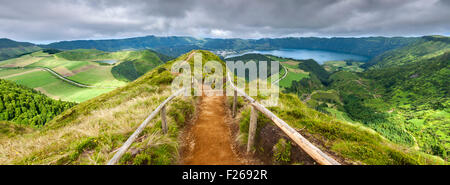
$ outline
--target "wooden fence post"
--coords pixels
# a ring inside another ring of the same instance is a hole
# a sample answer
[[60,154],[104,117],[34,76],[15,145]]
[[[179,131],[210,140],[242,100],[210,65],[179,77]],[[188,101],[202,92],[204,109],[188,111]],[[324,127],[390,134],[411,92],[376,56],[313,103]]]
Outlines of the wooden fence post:
[[236,115],[236,108],[237,104],[236,106],[237,102],[237,92],[238,91],[234,90],[233,105],[232,116],[235,117]]
[[253,106],[249,106],[251,107],[251,111],[249,127],[248,139],[247,152],[248,153],[249,153],[254,144],[255,137],[257,125],[257,118],[258,114],[254,107]]
[[162,129],[164,134],[167,134],[168,130],[166,119],[166,106],[163,106],[160,112],[161,121]]

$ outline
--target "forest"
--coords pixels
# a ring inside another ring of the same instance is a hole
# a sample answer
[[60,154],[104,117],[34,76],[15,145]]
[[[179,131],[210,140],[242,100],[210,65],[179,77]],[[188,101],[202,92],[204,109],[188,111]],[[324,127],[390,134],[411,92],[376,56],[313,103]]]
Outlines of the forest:
[[0,79],[0,120],[11,121],[19,124],[35,126],[39,127],[44,125],[54,117],[59,114],[77,104],[75,103],[62,101],[58,100],[54,100],[32,89],[22,86],[16,84],[5,80]]

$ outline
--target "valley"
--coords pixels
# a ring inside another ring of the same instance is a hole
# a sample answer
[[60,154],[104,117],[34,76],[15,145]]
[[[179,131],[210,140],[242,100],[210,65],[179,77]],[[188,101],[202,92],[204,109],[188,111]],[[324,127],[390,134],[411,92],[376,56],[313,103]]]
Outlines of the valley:
[[[152,49],[128,50],[126,43],[118,49],[92,49],[83,45],[92,42],[99,45],[107,41],[87,41],[80,45],[78,40],[41,45],[42,49],[0,61],[0,79],[46,98],[42,106],[53,106],[52,111],[30,108],[29,101],[18,94],[9,96],[5,93],[2,101],[18,107],[1,108],[2,116],[0,142],[11,143],[7,145],[0,145],[0,164],[105,164],[145,117],[171,94],[170,84],[177,75],[170,72],[173,63],[182,59],[193,65],[192,55],[196,52],[203,55],[203,64],[210,60],[218,61],[225,65],[224,60],[261,61],[280,61],[280,66],[278,73],[268,75],[280,75],[280,105],[267,108],[285,121],[298,132],[343,164],[447,164],[450,145],[450,132],[449,92],[450,66],[448,37],[427,36],[419,38],[358,38],[352,41],[354,45],[366,44],[369,39],[372,44],[358,49],[350,48],[336,48],[332,43],[339,43],[334,39],[276,39],[260,41],[248,40],[249,48],[240,47],[232,38],[229,45],[220,45],[224,40],[207,39],[199,41],[179,37],[173,38],[177,44],[169,48],[174,43],[160,43]],[[167,107],[169,129],[168,134],[161,133],[161,120],[153,120],[119,162],[119,164],[213,164],[247,164],[247,159],[241,160],[234,154],[241,153],[248,138],[250,108],[239,96],[237,117],[231,119],[227,109],[231,106],[232,97],[178,97]],[[316,164],[313,160],[284,135],[266,118],[259,115],[256,141],[250,158],[258,158],[258,163],[269,164]],[[308,49],[332,49],[334,53],[315,52],[307,54],[301,53],[295,58],[291,55],[302,48],[290,48],[288,55],[281,55],[278,51],[287,51],[279,45],[282,40],[284,45],[295,45],[299,42],[311,42]],[[246,54],[224,58],[213,54],[214,50],[230,50],[230,46],[233,51]],[[204,156],[231,144],[233,148],[223,149],[223,158],[208,158]],[[183,153],[185,145],[194,141],[203,145]],[[213,50],[191,50],[179,55],[175,53],[200,45]],[[193,134],[190,140],[183,140],[184,134]],[[225,145],[214,145],[216,140],[225,141]],[[244,53],[247,50],[266,51],[257,53]],[[259,101],[267,98],[259,94],[255,99]],[[272,43],[262,48],[259,42]],[[330,44],[326,46],[315,43],[321,41]],[[145,37],[144,41],[151,41],[154,37]],[[368,47],[378,50],[362,51]],[[179,44],[197,42],[189,46]],[[385,39],[392,41],[379,45]],[[249,82],[248,76],[236,77],[243,78]],[[21,123],[16,127],[8,125]]]
[[[35,89],[49,96],[66,101],[81,102],[88,100],[99,95],[110,91],[116,88],[124,86],[127,82],[136,78],[150,69],[164,62],[155,56],[151,56],[151,52],[140,51],[134,52],[129,51],[121,52],[107,53],[96,50],[75,50],[71,51],[65,51],[51,54],[40,51],[0,62],[0,78],[10,80],[22,85]],[[129,68],[122,63],[131,63],[133,67]],[[113,63],[103,63],[98,61],[116,61]],[[134,71],[135,76],[128,76]],[[138,71],[134,66],[138,66]]]

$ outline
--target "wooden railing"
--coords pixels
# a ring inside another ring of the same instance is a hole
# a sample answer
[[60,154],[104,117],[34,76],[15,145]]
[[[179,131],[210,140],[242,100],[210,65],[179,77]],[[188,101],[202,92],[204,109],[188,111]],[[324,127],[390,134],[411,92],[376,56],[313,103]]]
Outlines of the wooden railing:
[[330,157],[315,146],[294,129],[281,119],[279,118],[269,110],[262,105],[257,102],[243,91],[237,88],[232,81],[230,77],[230,73],[228,73],[227,78],[231,85],[234,90],[234,95],[233,102],[232,115],[235,117],[236,113],[237,95],[238,93],[244,97],[248,101],[251,106],[251,110],[249,130],[247,146],[247,153],[253,147],[257,124],[257,117],[258,115],[255,109],[257,110],[273,121],[278,127],[318,163],[324,165],[341,165],[337,161]]
[[165,134],[167,133],[168,129],[166,119],[166,107],[167,103],[185,91],[184,87],[173,94],[169,97],[156,108],[141,124],[136,130],[119,149],[113,157],[107,164],[108,165],[115,165],[126,152],[132,144],[148,124],[152,119],[156,117],[158,113],[160,113],[162,129]]

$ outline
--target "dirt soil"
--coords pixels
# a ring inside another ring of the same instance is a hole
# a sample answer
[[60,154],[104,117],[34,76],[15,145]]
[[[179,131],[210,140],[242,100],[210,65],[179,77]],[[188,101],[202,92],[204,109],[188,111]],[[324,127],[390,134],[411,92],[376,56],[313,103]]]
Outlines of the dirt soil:
[[182,164],[195,165],[235,165],[246,164],[236,153],[233,144],[234,140],[232,140],[229,123],[227,124],[231,118],[228,111],[225,110],[225,106],[226,96],[209,96],[203,95],[200,100],[198,107],[197,117],[192,124],[187,129],[185,133],[184,143],[185,143],[184,149],[182,152]]

